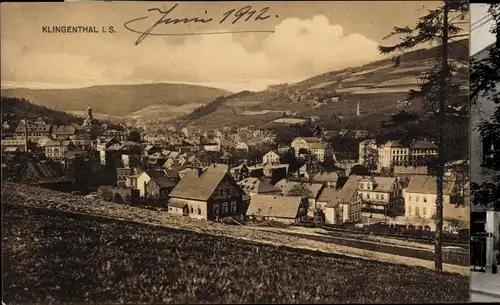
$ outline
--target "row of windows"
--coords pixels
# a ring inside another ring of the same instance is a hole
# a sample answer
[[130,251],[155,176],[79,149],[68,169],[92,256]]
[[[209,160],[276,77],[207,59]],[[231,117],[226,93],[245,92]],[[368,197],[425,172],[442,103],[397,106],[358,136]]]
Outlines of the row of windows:
[[392,160],[395,161],[404,161],[408,160],[408,156],[403,155],[399,155],[397,156],[393,156]]
[[367,190],[371,190],[372,188],[372,187],[371,183],[360,183],[360,187],[361,189],[365,189],[366,188]]
[[[415,196],[415,202],[420,202],[420,196]],[[427,203],[427,197],[423,196],[422,199],[424,203]],[[412,201],[412,197],[410,194],[408,197],[408,201],[410,202]]]
[[[413,208],[412,206],[408,206],[408,216],[412,216],[412,213],[414,213],[414,216],[420,216],[420,207],[417,206]],[[427,209],[428,208],[424,207],[422,209],[422,216],[427,216]]]
[[[220,214],[220,204],[216,203],[213,205],[214,215],[216,216]],[[229,204],[228,202],[224,202],[223,204],[222,202],[222,213],[228,213],[229,209]],[[236,213],[237,209],[237,206],[236,201],[232,201],[231,204],[231,211],[232,213]]]
[[355,221],[360,219],[361,217],[361,212],[355,212],[357,213],[353,213],[350,215],[351,219]]
[[397,149],[398,150],[393,150],[393,154],[400,155],[404,155],[408,154],[408,151],[407,150],[403,150]]
[[[364,193],[364,198],[369,199],[385,200],[385,196],[384,194],[380,194],[376,193],[375,196],[374,195],[372,199],[370,193]],[[363,193],[360,195],[363,196]]]

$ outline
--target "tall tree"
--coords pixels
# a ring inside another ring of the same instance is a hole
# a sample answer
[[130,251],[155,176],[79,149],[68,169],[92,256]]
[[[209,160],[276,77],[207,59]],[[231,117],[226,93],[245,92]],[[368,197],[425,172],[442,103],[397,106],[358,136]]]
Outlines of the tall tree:
[[471,126],[471,128],[479,127],[480,134],[483,139],[483,153],[485,156],[483,166],[492,171],[492,177],[472,189],[473,203],[500,210],[500,103],[500,76],[498,72],[500,69],[500,4],[491,4],[488,11],[494,24],[490,30],[492,34],[496,35],[496,42],[494,46],[489,49],[489,55],[481,59],[472,58],[471,63],[471,75],[470,79],[471,87],[471,101],[474,106],[481,107],[480,102],[482,97],[486,100],[491,101],[496,105],[494,113],[490,116],[489,120],[484,120],[477,126]]
[[[443,220],[443,200],[444,168],[448,158],[445,141],[445,129],[451,115],[456,113],[457,109],[446,106],[451,104],[451,96],[456,95],[459,91],[458,85],[452,82],[453,75],[457,67],[449,59],[449,41],[463,36],[461,27],[457,26],[457,22],[450,22],[451,14],[457,14],[451,21],[460,18],[464,20],[468,10],[468,0],[444,0],[442,5],[437,8],[428,11],[426,15],[419,18],[415,27],[396,27],[386,38],[400,35],[400,41],[396,44],[389,46],[378,46],[381,54],[399,54],[396,58],[395,67],[399,67],[404,61],[404,52],[412,51],[415,47],[425,44],[437,42],[440,46],[436,62],[433,68],[423,77],[419,90],[410,90],[409,99],[423,99],[425,115],[413,114],[406,114],[414,121],[425,121],[433,117],[437,123],[438,158],[435,164],[434,173],[437,177],[436,182],[437,191],[436,208],[435,257],[435,270],[442,271],[442,242]],[[407,128],[408,134],[403,128],[403,133],[395,133],[395,140],[405,140],[410,143],[417,137],[411,133],[416,130],[411,124]],[[394,128],[398,125],[397,121],[390,123],[385,127]],[[392,119],[399,120],[399,116]]]

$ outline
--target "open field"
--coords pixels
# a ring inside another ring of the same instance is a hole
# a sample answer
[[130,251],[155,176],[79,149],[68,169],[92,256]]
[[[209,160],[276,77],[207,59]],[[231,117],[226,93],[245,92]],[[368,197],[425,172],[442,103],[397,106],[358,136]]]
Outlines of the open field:
[[[121,204],[117,204],[49,190],[17,184],[5,183],[2,190],[2,202],[17,205],[97,215],[126,221],[130,221],[177,229],[182,229],[245,240],[257,241],[263,243],[323,251],[323,252],[347,255],[352,257],[374,259],[379,261],[412,266],[418,266],[433,269],[434,265],[432,261],[366,250],[302,237],[289,235],[277,232],[243,226],[233,226],[210,222],[194,220],[188,217],[173,216],[167,213]],[[444,264],[444,270],[450,272],[468,276],[470,272],[469,267]],[[400,240],[397,240],[398,245],[403,245]],[[407,245],[412,246],[413,242]]]
[[3,219],[4,291],[3,299],[7,304],[18,303],[207,303],[309,303],[330,302],[363,303],[402,302],[406,303],[429,302],[468,302],[468,277],[443,273],[439,274],[424,268],[403,266],[310,251],[244,242],[228,238],[101,219],[93,217],[70,216],[52,211],[41,212],[9,205],[5,207]]

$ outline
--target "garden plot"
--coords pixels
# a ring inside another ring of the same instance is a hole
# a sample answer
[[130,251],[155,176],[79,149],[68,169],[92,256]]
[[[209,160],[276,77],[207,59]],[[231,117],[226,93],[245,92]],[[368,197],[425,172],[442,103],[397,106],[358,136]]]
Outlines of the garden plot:
[[357,76],[366,74],[389,68],[393,67],[393,64],[388,64],[390,65],[385,65],[377,67],[377,68],[366,70],[362,70],[351,74],[351,76]]
[[405,76],[407,77],[402,77],[394,79],[387,80],[382,82],[381,83],[376,85],[375,88],[386,87],[394,86],[409,85],[417,85],[419,84],[419,80],[415,77],[411,76]]
[[395,87],[365,88],[367,89],[351,92],[353,94],[370,94],[391,93],[396,93],[407,92],[410,90],[417,90],[419,86],[397,86],[399,87]]

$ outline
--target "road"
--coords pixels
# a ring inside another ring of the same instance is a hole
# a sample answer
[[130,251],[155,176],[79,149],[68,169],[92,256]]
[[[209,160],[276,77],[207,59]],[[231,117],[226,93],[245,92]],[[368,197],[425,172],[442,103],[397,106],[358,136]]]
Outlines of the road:
[[[378,252],[409,257],[432,261],[434,260],[434,253],[429,250],[410,248],[401,246],[378,243],[370,241],[347,239],[345,237],[329,235],[322,236],[303,234],[305,233],[287,232],[283,231],[285,234],[322,242],[330,243],[361,249]],[[468,254],[465,263],[462,256],[448,256],[444,258],[444,263],[454,264],[458,265],[467,266],[469,265]]]
[[500,297],[496,298],[492,296],[488,295],[471,292],[471,297],[470,301],[472,302],[487,303],[493,302],[494,303],[499,303],[500,301]]

